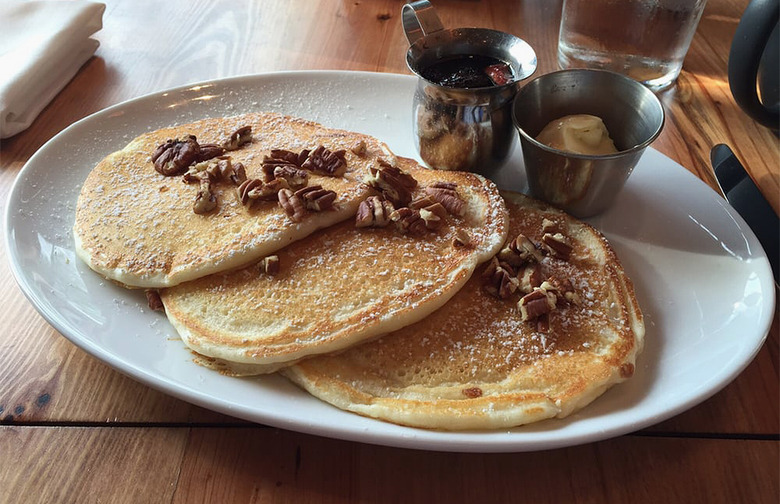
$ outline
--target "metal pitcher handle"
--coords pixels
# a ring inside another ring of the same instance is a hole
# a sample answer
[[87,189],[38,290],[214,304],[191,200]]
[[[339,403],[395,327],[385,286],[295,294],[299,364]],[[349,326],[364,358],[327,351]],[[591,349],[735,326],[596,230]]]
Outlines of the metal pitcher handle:
[[444,28],[435,10],[428,0],[420,0],[403,5],[402,11],[402,22],[404,31],[408,41],[411,45],[421,38],[427,35],[444,29]]

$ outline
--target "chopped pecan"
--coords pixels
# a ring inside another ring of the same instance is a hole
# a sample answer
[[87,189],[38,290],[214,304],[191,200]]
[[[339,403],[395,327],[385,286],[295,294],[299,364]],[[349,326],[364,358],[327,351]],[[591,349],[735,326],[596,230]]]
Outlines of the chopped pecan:
[[364,180],[365,183],[378,190],[385,198],[393,203],[397,208],[406,206],[411,202],[412,198],[411,190],[417,186],[417,181],[410,175],[381,159],[378,159],[379,167],[373,166],[369,168],[369,173]]
[[272,179],[284,179],[290,188],[297,189],[304,187],[308,184],[308,173],[304,170],[291,165],[280,165],[273,168]]
[[556,307],[557,299],[554,293],[545,290],[541,288],[535,288],[533,291],[523,296],[518,303],[518,307],[521,313],[521,320],[528,321],[536,319],[553,311]]
[[425,223],[427,229],[434,230],[440,229],[443,224],[443,220],[438,214],[427,209],[424,208],[419,210],[421,216]]
[[337,195],[334,191],[325,189],[319,185],[315,185],[302,188],[296,191],[294,195],[302,199],[304,205],[307,210],[320,211],[331,209],[335,200]]
[[408,204],[409,208],[416,209],[426,208],[435,205],[439,205],[444,212],[441,216],[446,216],[446,209],[437,202],[434,198],[429,195],[426,195],[413,200]]
[[576,306],[581,306],[582,302],[581,298],[576,291],[572,289],[573,290],[567,290],[563,292],[563,296],[566,301]]
[[238,199],[243,205],[247,205],[251,204],[252,200],[249,195],[250,192],[260,188],[264,185],[263,181],[259,179],[247,179],[238,186],[237,191]]
[[149,308],[154,311],[164,311],[164,306],[161,297],[158,290],[152,289],[148,289],[144,291],[146,296]]
[[414,236],[419,236],[427,232],[426,224],[421,216],[419,211],[406,207],[395,209],[390,215],[390,220],[394,222],[398,230],[402,233],[408,233]]
[[552,292],[557,296],[558,300],[562,299],[569,303],[579,306],[581,303],[581,299],[575,290],[573,285],[569,279],[561,279],[557,277],[550,277],[539,286],[546,291]]
[[289,164],[292,164],[298,167],[302,167],[303,163],[307,160],[310,152],[307,148],[298,153],[281,149],[272,149],[270,152],[270,158],[285,161]]
[[545,233],[542,238],[542,246],[553,255],[553,256],[566,261],[569,259],[573,249],[564,235],[560,233]]
[[217,200],[212,191],[211,182],[208,178],[205,178],[200,180],[200,188],[196,196],[193,206],[193,211],[197,214],[205,214],[217,207]]
[[223,142],[222,147],[228,151],[236,150],[248,143],[252,141],[252,127],[248,125],[238,129],[234,132]]
[[213,182],[221,181],[227,178],[225,174],[229,173],[232,169],[232,162],[229,156],[221,157],[208,163],[206,171]]
[[526,262],[538,262],[542,260],[543,256],[541,252],[536,245],[528,238],[522,234],[519,234],[509,245],[510,247],[520,258]]
[[345,158],[346,150],[340,150],[333,152],[321,145],[309,154],[307,159],[301,165],[302,168],[317,172],[328,176],[339,177],[345,173],[347,167]]
[[288,188],[285,179],[276,179],[266,183],[259,179],[247,179],[238,186],[237,191],[239,201],[244,205],[250,206],[255,200],[261,200],[272,201],[276,199],[279,190]]
[[367,150],[366,142],[361,139],[353,145],[350,149],[354,154],[360,157],[365,157]]
[[497,257],[501,260],[515,267],[521,266],[525,263],[519,256],[509,245],[508,243],[498,252]]
[[300,222],[306,214],[307,212],[305,205],[302,198],[289,189],[281,189],[278,194],[278,201],[280,206],[291,219],[296,222]]
[[554,234],[559,231],[556,223],[546,218],[544,218],[542,222],[542,233],[544,234],[549,233]]
[[435,230],[441,228],[447,215],[447,210],[437,201],[429,195],[412,201],[409,205],[409,208],[419,210],[421,216],[424,220],[428,229]]
[[297,168],[297,165],[290,163],[280,159],[270,158],[272,157],[264,156],[261,166],[263,173],[263,181],[267,182],[275,178],[274,171],[277,167],[288,166],[293,168]]
[[208,171],[212,163],[206,162],[201,162],[193,165],[183,174],[182,179],[186,184],[199,183],[204,179],[215,181],[214,171]]
[[499,253],[499,258],[514,266],[520,266],[529,262],[537,262],[542,260],[543,256],[532,241],[522,234],[519,234],[516,238],[507,243],[503,249]]
[[208,144],[202,144],[199,146],[200,150],[198,158],[199,163],[200,162],[206,161],[223,155],[226,149],[216,144],[210,143]]
[[276,178],[274,174],[278,168],[283,167],[290,169],[300,169],[302,165],[307,159],[309,154],[309,150],[304,150],[299,153],[281,149],[272,149],[269,156],[264,156],[262,163],[262,167],[264,174],[265,181],[269,181]]
[[458,248],[466,247],[471,245],[471,238],[468,232],[463,229],[458,229],[453,239],[452,243],[453,247]]
[[194,163],[199,161],[200,151],[200,147],[195,136],[190,135],[182,139],[170,139],[157,147],[151,158],[156,170],[164,176],[173,176],[182,174],[188,167]]
[[482,273],[482,277],[485,281],[484,287],[487,292],[494,296],[504,299],[508,297],[517,290],[519,286],[519,282],[515,275],[513,268],[508,264],[499,260],[497,257],[493,257],[487,264]]
[[356,214],[355,223],[356,227],[386,227],[390,222],[390,215],[395,209],[393,205],[390,201],[384,200],[378,196],[369,196],[366,200],[362,201],[358,207]]
[[233,163],[232,162],[227,164],[227,166],[224,170],[221,164],[220,169],[223,179],[227,178],[237,186],[243,182],[247,180],[246,170],[243,164],[239,162]]
[[280,270],[280,261],[278,255],[271,255],[263,258],[258,264],[260,271],[269,275],[276,275]]
[[457,183],[453,182],[441,181],[437,181],[439,182],[434,182],[430,187],[447,189],[454,190],[457,188]]
[[260,192],[260,198],[263,199],[272,200],[277,199],[278,192],[282,189],[288,189],[290,188],[286,180],[279,178],[266,183],[265,182],[263,188]]
[[481,277],[486,280],[492,278],[494,273],[499,266],[500,262],[497,257],[493,256],[489,261],[485,263],[485,267],[482,272]]
[[456,184],[450,183],[437,182],[430,186],[425,188],[426,193],[442,205],[451,214],[459,216],[463,216],[465,210],[465,206],[464,202],[458,194],[456,188]]
[[482,396],[483,392],[481,388],[477,387],[472,387],[468,388],[465,388],[461,391],[466,397],[471,398],[477,398]]
[[540,266],[536,263],[529,263],[524,265],[517,275],[519,283],[519,290],[523,293],[528,293],[533,292],[534,288],[542,286],[543,279]]
[[214,160],[205,161],[192,165],[182,178],[185,183],[198,183],[200,187],[195,199],[193,207],[193,211],[198,214],[203,214],[207,213],[215,208],[217,204],[216,196],[213,192],[213,184],[226,179],[233,181],[235,184],[239,184],[239,180],[246,179],[245,171],[243,166],[240,162],[233,165],[229,157],[225,156],[221,156]]
[[237,185],[246,180],[246,175],[244,166],[239,162],[233,164],[229,156],[219,156],[218,158],[207,161],[200,162],[191,166],[183,176],[183,180],[187,183],[195,183],[207,177],[210,181],[215,182],[223,180],[229,180]]

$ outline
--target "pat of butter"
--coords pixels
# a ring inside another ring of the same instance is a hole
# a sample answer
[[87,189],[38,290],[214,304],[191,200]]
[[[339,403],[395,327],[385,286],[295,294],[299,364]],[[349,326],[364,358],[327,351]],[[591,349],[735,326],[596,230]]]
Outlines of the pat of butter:
[[556,149],[577,154],[596,155],[609,154],[618,152],[601,118],[592,115],[578,114],[563,117],[550,122],[539,134],[536,139],[542,143]]

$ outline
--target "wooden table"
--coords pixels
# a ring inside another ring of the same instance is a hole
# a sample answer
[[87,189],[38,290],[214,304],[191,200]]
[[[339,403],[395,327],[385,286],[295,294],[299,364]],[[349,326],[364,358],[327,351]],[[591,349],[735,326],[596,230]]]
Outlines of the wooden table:
[[[508,454],[465,454],[416,451],[328,439],[247,423],[182,402],[135,382],[79,350],[45,322],[21,294],[3,256],[0,285],[0,502],[394,502],[423,501],[510,502],[525,498],[532,502],[777,502],[780,497],[780,389],[777,312],[768,340],[750,366],[720,393],[683,414],[649,428],[611,440],[544,452]],[[407,73],[404,56],[407,45],[400,23],[400,0],[320,0],[192,1],[108,0],[97,53],[26,131],[2,142],[0,190],[4,202],[16,175],[37,149],[69,124],[103,108],[140,95],[190,83],[235,75],[294,69],[331,69]],[[709,0],[677,85],[661,95],[668,114],[665,130],[653,146],[714,187],[709,160],[710,146],[724,142],[731,146],[779,211],[778,138],[745,116],[731,98],[725,73],[730,42],[747,1]],[[539,59],[538,75],[556,70],[555,53],[560,3],[552,0],[498,1],[438,0],[435,4],[445,26],[485,26],[520,35],[536,49]]]

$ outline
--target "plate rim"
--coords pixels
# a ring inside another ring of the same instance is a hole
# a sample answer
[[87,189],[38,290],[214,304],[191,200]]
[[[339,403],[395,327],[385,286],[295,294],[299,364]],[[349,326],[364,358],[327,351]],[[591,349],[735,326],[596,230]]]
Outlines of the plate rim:
[[[70,330],[56,314],[50,312],[36,290],[27,282],[19,268],[17,252],[12,241],[12,205],[23,181],[38,159],[58,142],[83,126],[144,101],[158,99],[167,94],[181,94],[196,87],[215,86],[227,87],[243,84],[257,85],[265,79],[291,77],[357,77],[411,83],[417,80],[415,76],[395,73],[331,70],[291,70],[241,75],[187,84],[161,91],[148,93],[107,107],[78,120],[52,137],[34,153],[17,174],[9,191],[4,214],[5,242],[9,265],[17,285],[39,314],[61,335],[85,352],[123,374],[149,387],[195,405],[247,420],[305,433],[345,440],[406,448],[443,451],[478,452],[519,452],[552,449],[589,443],[619,436],[670,418],[713,396],[734,380],[753,360],[765,342],[771,326],[772,316],[768,317],[761,337],[757,339],[751,355],[717,387],[709,389],[707,394],[692,397],[657,417],[623,424],[621,428],[614,428],[584,436],[580,434],[574,439],[565,437],[558,440],[526,441],[505,446],[500,443],[477,444],[467,439],[450,441],[431,439],[422,442],[413,435],[400,437],[391,433],[373,433],[367,436],[355,436],[354,429],[333,426],[322,428],[304,420],[275,417],[270,421],[247,417],[241,406],[212,395],[202,393],[195,388],[176,384],[107,351],[90,340],[70,334]],[[444,432],[402,427],[404,429],[429,435],[433,432],[457,437],[461,432]],[[770,290],[767,314],[773,313],[776,301],[774,290]],[[723,206],[741,222],[739,214],[724,199]],[[759,244],[758,249],[763,255],[754,258],[764,261],[767,270],[769,266],[765,253]],[[753,241],[758,242],[752,231],[742,220],[741,231],[748,230]],[[706,186],[699,178],[680,166],[694,180]],[[508,434],[500,429],[486,434]],[[659,152],[654,151],[676,165],[680,165]],[[462,434],[474,434],[471,430]],[[85,176],[90,171],[85,168]]]

